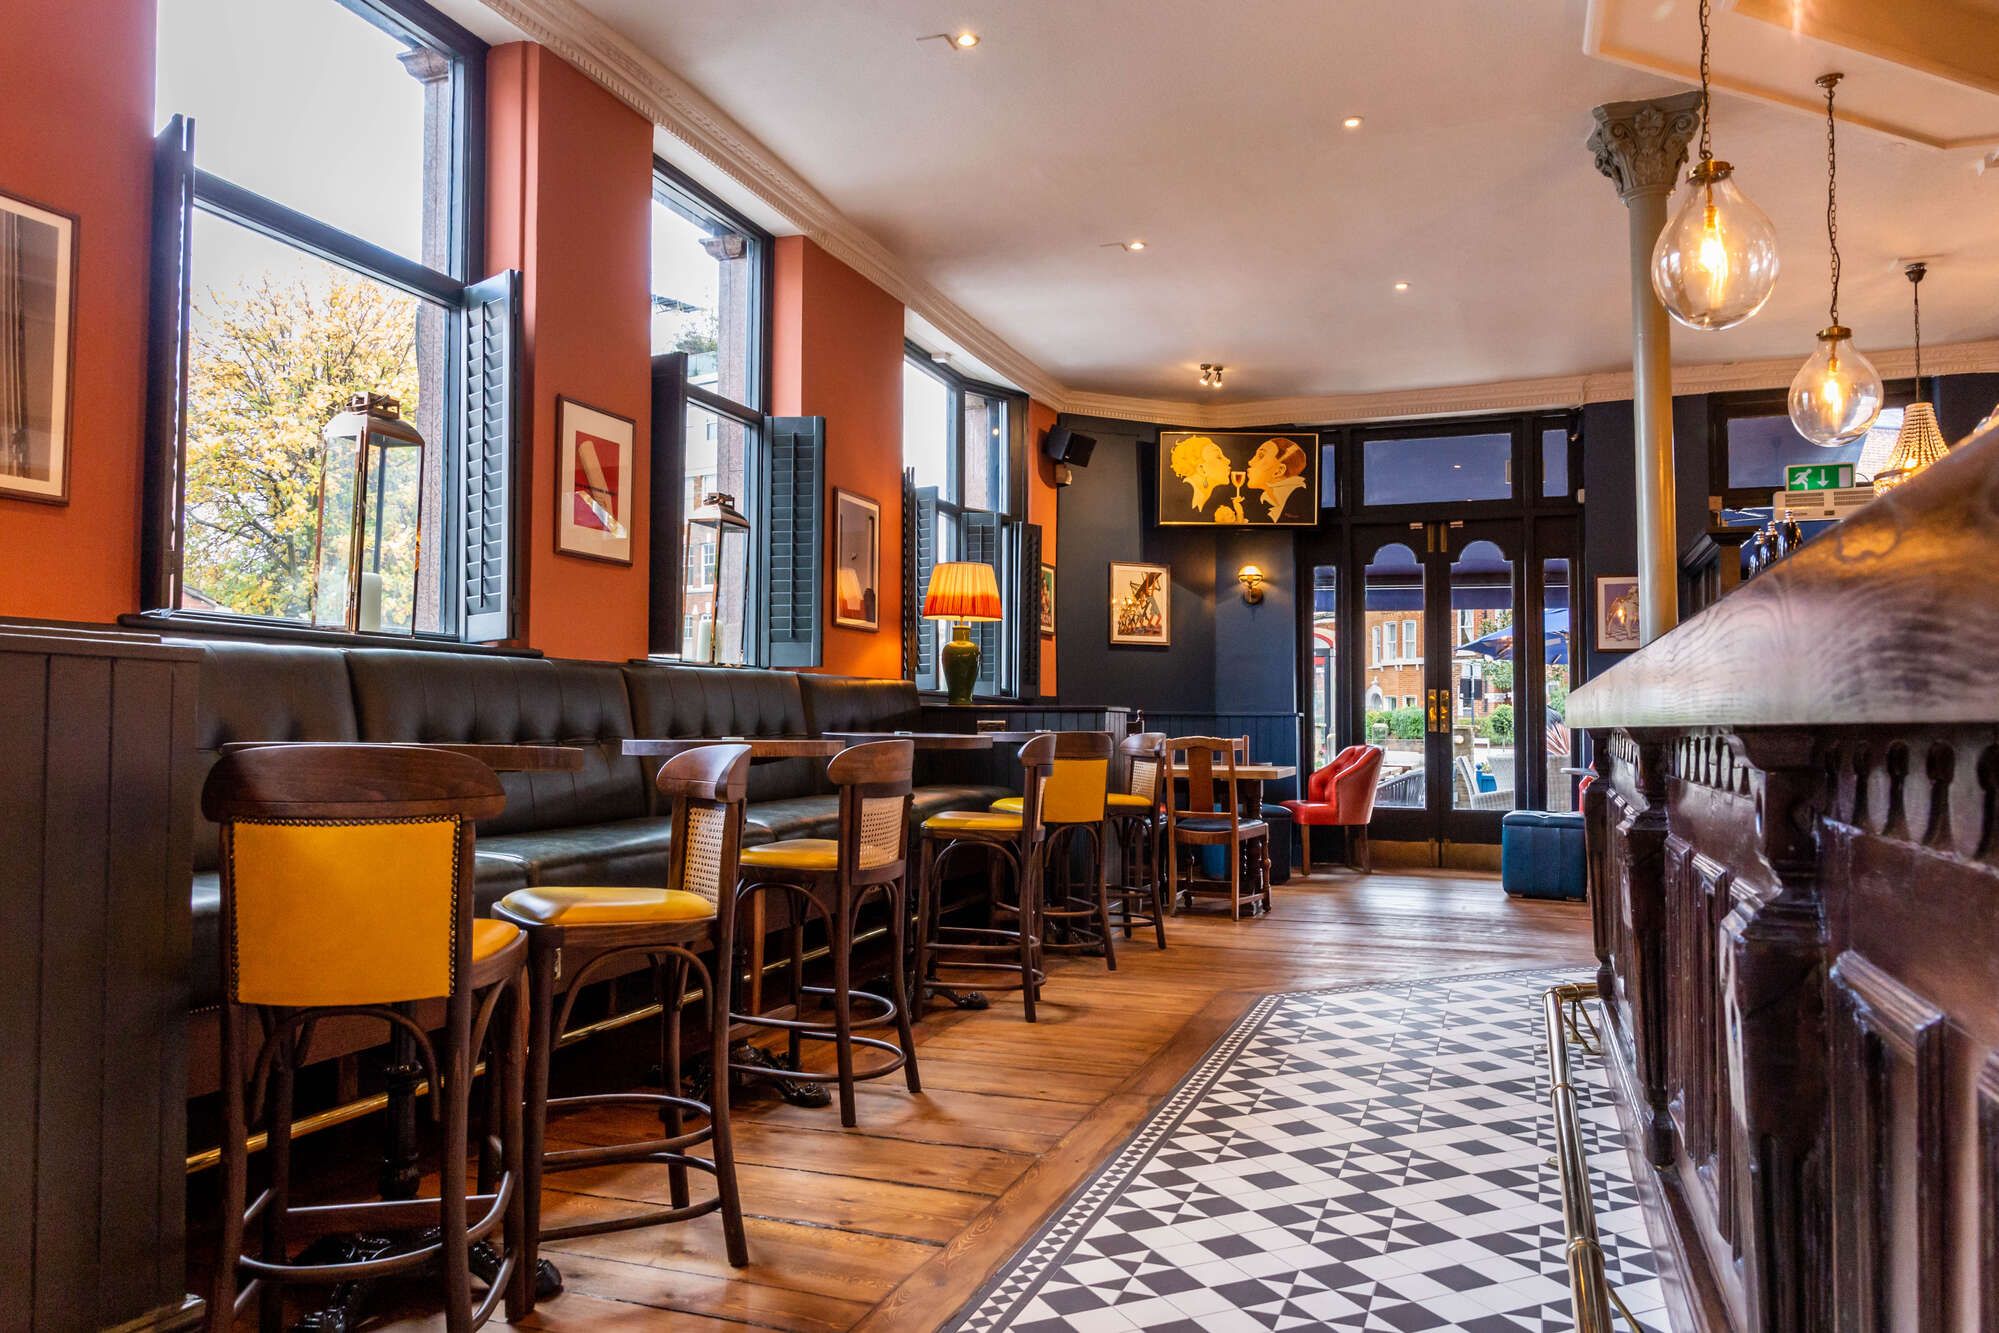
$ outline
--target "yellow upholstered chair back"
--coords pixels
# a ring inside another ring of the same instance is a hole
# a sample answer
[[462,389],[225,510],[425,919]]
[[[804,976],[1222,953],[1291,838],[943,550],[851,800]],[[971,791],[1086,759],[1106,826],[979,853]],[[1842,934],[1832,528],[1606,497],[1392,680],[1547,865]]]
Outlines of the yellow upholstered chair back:
[[415,747],[343,745],[261,746],[226,755],[211,773],[204,794],[204,812],[220,826],[222,855],[223,995],[233,1002],[284,1007],[374,1005],[448,996],[470,969],[473,820],[498,813],[505,798],[489,768],[465,756]]
[[914,744],[906,740],[883,740],[851,746],[837,754],[828,765],[828,778],[841,790],[839,852],[843,872],[869,880],[892,879],[902,871],[906,857],[908,819],[913,795]]
[[1100,824],[1104,819],[1113,741],[1107,732],[1056,732],[1052,762],[1042,780],[1039,807],[1041,821],[1046,824]]
[[719,906],[724,890],[733,891],[737,877],[751,748],[744,745],[702,746],[671,757],[656,774],[656,788],[671,801],[672,833],[667,887],[691,893]]

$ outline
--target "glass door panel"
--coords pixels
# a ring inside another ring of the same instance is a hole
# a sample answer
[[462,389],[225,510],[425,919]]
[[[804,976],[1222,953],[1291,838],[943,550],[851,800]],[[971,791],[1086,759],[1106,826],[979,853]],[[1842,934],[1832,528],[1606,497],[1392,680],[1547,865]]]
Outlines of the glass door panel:
[[1309,626],[1309,687],[1311,735],[1310,760],[1312,769],[1323,767],[1336,754],[1339,712],[1338,607],[1338,565],[1316,565],[1312,573],[1313,598]]
[[1363,737],[1385,751],[1376,799],[1379,810],[1421,810],[1427,807],[1428,770],[1424,642],[1425,570],[1416,550],[1399,540],[1383,543],[1373,551],[1364,570],[1362,635],[1353,648],[1360,659]]
[[1449,798],[1453,810],[1505,811],[1515,807],[1516,766],[1513,656],[1516,638],[1513,593],[1514,565],[1494,542],[1480,539],[1466,544],[1450,566],[1450,627],[1452,648],[1449,665],[1451,775]]
[[1565,716],[1570,685],[1572,629],[1572,563],[1564,557],[1542,560],[1542,603],[1544,607],[1543,686],[1541,708],[1547,775],[1545,809],[1566,813],[1575,810],[1575,775],[1562,770],[1578,766]]

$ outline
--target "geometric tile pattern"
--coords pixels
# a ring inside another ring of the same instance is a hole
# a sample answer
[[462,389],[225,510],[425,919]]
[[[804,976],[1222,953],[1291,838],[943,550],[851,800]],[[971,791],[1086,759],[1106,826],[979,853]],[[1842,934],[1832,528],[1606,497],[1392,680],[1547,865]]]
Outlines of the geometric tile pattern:
[[[1575,972],[1542,970],[1276,994],[1263,997],[1099,1174],[1083,1185],[950,1326],[957,1333],[1093,1333],[1317,1329],[1503,1333],[1572,1329],[1539,997],[1550,984],[1581,979]],[[1666,1330],[1659,1283],[1599,1059],[1570,1046],[1608,1279],[1649,1333]]]

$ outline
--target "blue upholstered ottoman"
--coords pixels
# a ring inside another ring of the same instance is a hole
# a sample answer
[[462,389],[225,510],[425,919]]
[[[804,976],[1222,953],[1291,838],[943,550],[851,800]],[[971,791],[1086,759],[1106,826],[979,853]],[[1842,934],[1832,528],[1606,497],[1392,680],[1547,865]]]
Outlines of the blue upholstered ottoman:
[[1535,811],[1512,811],[1502,818],[1501,884],[1507,894],[1532,898],[1576,900],[1584,899],[1586,882],[1583,816],[1579,813],[1554,813]]

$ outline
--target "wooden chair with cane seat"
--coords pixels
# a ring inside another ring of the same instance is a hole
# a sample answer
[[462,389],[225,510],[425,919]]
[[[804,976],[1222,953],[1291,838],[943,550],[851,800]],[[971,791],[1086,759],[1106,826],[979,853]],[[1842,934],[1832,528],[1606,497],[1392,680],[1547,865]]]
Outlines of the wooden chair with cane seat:
[[[747,745],[716,745],[689,750],[668,760],[657,773],[656,787],[672,804],[667,884],[662,887],[536,887],[510,893],[495,909],[500,917],[528,935],[530,995],[525,1214],[529,1272],[535,1271],[541,1242],[691,1220],[719,1210],[728,1262],[746,1267],[748,1256],[734,1163],[726,1077],[709,1078],[711,1104],[685,1096],[682,1087],[682,1016],[691,978],[704,998],[710,1070],[727,1067],[733,946],[732,893],[740,850],[750,755]],[[659,1005],[663,1089],[548,1097],[552,1056],[582,988],[626,970],[635,959],[649,965]],[[656,1163],[669,1167],[669,1206],[548,1226],[542,1223],[541,1181],[546,1173],[626,1163]],[[662,1136],[630,1142],[547,1151],[545,1144],[548,1111],[631,1104],[655,1106],[661,1122]],[[716,1181],[716,1196],[693,1202],[688,1185],[688,1168],[709,1172]],[[690,1115],[707,1122],[690,1130]],[[706,1143],[708,1159],[692,1152]]]
[[[786,1032],[794,1081],[837,1082],[842,1125],[857,1125],[856,1082],[884,1077],[902,1069],[909,1092],[921,1091],[903,962],[908,914],[907,824],[913,797],[913,744],[905,740],[884,740],[850,746],[831,759],[826,773],[840,792],[838,837],[787,839],[747,849],[742,857],[737,902],[777,889],[793,895],[789,934],[791,987],[795,1004],[791,1018],[738,1013],[737,1022]],[[892,959],[888,997],[852,989],[851,968],[858,916],[877,897],[886,907]],[[804,981],[804,930],[811,912],[825,920],[833,974],[831,987],[807,986]],[[801,1070],[802,1042],[829,1039],[835,1046],[836,1072],[830,1074]],[[858,1073],[853,1062],[856,1046],[885,1054],[890,1058]],[[805,1018],[807,997],[824,998],[832,1011],[829,1020]],[[858,1032],[894,1024],[899,1045]],[[856,999],[873,1006],[875,1012],[856,1022],[851,1008]],[[742,1073],[767,1073],[760,1068],[737,1066]]]
[[1134,925],[1152,925],[1158,949],[1166,948],[1167,878],[1162,862],[1168,782],[1165,747],[1168,738],[1164,733],[1148,732],[1128,736],[1119,743],[1119,756],[1124,766],[1122,789],[1111,792],[1107,800],[1109,820],[1120,847],[1120,879],[1112,890],[1123,932],[1130,939]]
[[[1025,1020],[1036,1022],[1036,1004],[1045,976],[1039,909],[1041,848],[1045,835],[1041,814],[1045,779],[1054,762],[1058,735],[1043,732],[1021,746],[1017,755],[1025,777],[1022,810],[947,811],[927,818],[922,827],[915,968],[917,997],[948,987],[944,974],[979,976],[982,990],[1021,991]],[[946,925],[941,919],[942,875],[954,855],[977,848],[988,860],[988,904],[993,921],[987,926]],[[1007,870],[1012,871],[1013,903],[1004,898]],[[1012,972],[1015,980],[987,982],[982,978]]]
[[[1167,827],[1169,894],[1175,903],[1201,896],[1227,896],[1231,918],[1240,919],[1245,902],[1263,913],[1270,908],[1269,826],[1258,816],[1245,816],[1237,799],[1237,752],[1246,746],[1246,739],[1191,736],[1166,741],[1170,773],[1185,768],[1185,805],[1177,794],[1167,799]],[[1226,847],[1228,876],[1225,881],[1182,875],[1182,850],[1210,846]],[[1244,892],[1245,871],[1253,882],[1249,892]]]
[[[1052,763],[1042,781],[1040,810],[1043,833],[1036,855],[1041,889],[1038,899],[1044,950],[1059,952],[1102,952],[1110,972],[1117,967],[1106,876],[1110,769],[1114,740],[1107,732],[1057,732]],[[1077,839],[1085,839],[1090,881],[1082,905],[1048,891],[1051,882],[1066,890],[1066,858]],[[1017,814],[1025,811],[1025,794],[1001,798],[991,804],[991,811]]]
[[[414,746],[335,745],[261,747],[223,756],[209,775],[202,810],[219,825],[222,928],[222,1223],[208,1315],[210,1329],[228,1329],[255,1295],[263,1330],[283,1329],[285,1287],[440,1272],[447,1330],[463,1333],[484,1324],[504,1298],[510,1320],[526,1313],[529,1293],[522,1154],[523,938],[513,924],[473,918],[474,820],[500,813],[505,797],[494,772],[473,758]],[[292,1106],[297,1068],[320,1020],[359,1017],[381,1019],[424,1066],[442,1122],[438,1194],[433,1197],[295,1207],[291,1201]],[[435,1228],[435,1238],[405,1252],[343,1262],[292,1262],[293,1243],[348,1231],[384,1232]],[[489,1120],[481,1136],[479,1189],[467,1193],[471,1085],[477,1054],[491,1035]],[[254,1202],[246,1202],[249,1129],[244,1075],[263,1107],[269,1180]],[[482,1300],[472,1304],[470,1248],[499,1230],[505,1252]],[[444,1027],[436,1039],[418,1022],[418,1003],[444,1001]],[[247,1047],[244,1010],[254,1009],[264,1035],[253,1053]],[[259,1235],[253,1253],[245,1253],[245,1231]]]

